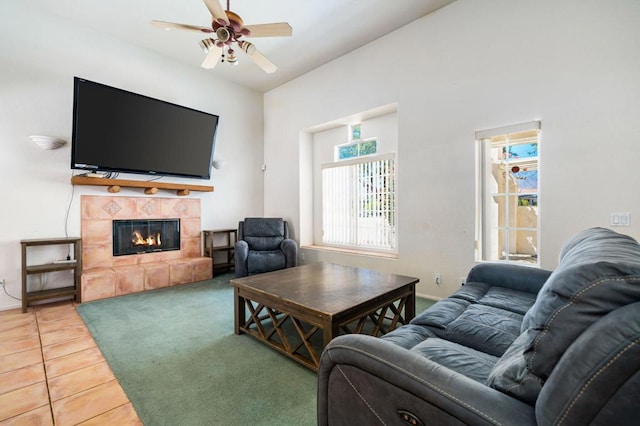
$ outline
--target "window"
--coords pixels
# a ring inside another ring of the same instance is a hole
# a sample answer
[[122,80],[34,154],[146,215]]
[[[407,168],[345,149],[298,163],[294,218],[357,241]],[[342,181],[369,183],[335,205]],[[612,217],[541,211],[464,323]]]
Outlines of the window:
[[398,148],[397,106],[392,104],[344,117],[321,125],[310,134],[309,145],[301,144],[301,158],[308,159],[310,166],[307,175],[301,167],[301,189],[306,183],[311,191],[300,191],[301,219],[307,217],[310,222],[301,224],[301,245],[312,245],[325,252],[339,251],[366,254],[383,258],[397,258],[399,243],[397,233],[398,219],[397,208],[398,166],[397,152]]
[[540,122],[536,121],[497,129],[476,132],[477,148],[478,195],[476,229],[476,261],[511,261],[538,264],[539,217],[538,212],[540,201],[538,186],[539,166]]
[[375,138],[371,138],[363,140],[361,138],[361,124],[349,125],[350,132],[349,137],[350,142],[346,144],[336,146],[336,160],[343,160],[368,155],[372,155],[377,153],[377,141]]
[[336,147],[338,160],[343,160],[362,156],[375,154],[377,151],[377,142],[374,138]]
[[358,158],[322,165],[322,243],[331,245],[387,251],[396,251],[396,204],[395,163],[393,154],[379,156]]

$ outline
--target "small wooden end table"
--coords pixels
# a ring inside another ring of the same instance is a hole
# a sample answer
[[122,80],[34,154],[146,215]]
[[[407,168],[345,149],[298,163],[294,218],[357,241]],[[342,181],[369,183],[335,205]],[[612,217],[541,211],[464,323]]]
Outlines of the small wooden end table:
[[[212,260],[212,275],[215,276],[217,272],[231,270],[235,268],[234,253],[235,244],[237,241],[238,230],[234,228],[235,229],[227,229],[205,230],[202,231],[204,251],[204,255],[210,257]],[[222,235],[223,245],[216,245],[216,236],[219,236]],[[216,252],[221,254],[220,258],[216,257]]]

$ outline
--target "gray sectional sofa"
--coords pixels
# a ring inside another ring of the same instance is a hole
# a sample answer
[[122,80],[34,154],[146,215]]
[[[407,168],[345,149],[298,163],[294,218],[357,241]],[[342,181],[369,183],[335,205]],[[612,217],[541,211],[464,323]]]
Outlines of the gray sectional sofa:
[[361,335],[344,335],[333,340],[323,351],[318,374],[318,425],[388,424],[431,425],[486,424],[519,425],[623,425],[640,424],[640,246],[633,238],[602,228],[593,228],[576,235],[562,248],[559,265],[553,272],[531,267],[508,264],[479,264],[470,271],[465,285],[451,296],[438,302],[405,325],[380,338]]

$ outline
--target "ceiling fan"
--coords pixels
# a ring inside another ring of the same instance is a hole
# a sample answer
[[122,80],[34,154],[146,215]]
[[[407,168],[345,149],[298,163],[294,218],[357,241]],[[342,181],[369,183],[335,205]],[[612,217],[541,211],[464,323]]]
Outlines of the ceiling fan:
[[233,48],[234,44],[243,51],[261,68],[268,73],[273,73],[278,68],[251,43],[241,37],[275,37],[292,35],[292,28],[287,22],[252,25],[245,25],[241,17],[230,10],[230,0],[227,0],[227,10],[225,11],[218,0],[203,0],[212,16],[212,27],[204,27],[193,25],[151,20],[153,26],[169,30],[174,29],[196,31],[208,34],[213,34],[215,38],[208,37],[199,42],[200,47],[207,54],[201,66],[208,69],[214,68],[218,62],[226,61],[232,64],[237,64],[238,59]]

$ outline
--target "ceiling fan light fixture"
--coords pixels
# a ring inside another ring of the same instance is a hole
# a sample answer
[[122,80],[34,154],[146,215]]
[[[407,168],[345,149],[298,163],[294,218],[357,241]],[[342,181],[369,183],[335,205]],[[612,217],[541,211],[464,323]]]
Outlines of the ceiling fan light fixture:
[[199,42],[199,45],[202,50],[205,54],[209,52],[209,47],[208,43],[210,39],[204,39]]
[[221,27],[216,30],[216,36],[218,40],[222,42],[226,42],[232,38],[231,33],[226,27]]
[[246,54],[250,56],[254,54],[256,51],[256,47],[252,43],[245,41],[242,41],[238,42],[241,48]]
[[225,13],[226,14],[229,21],[227,25],[234,29],[234,30],[238,30],[244,25],[244,21],[243,20],[239,15],[234,12],[230,10],[226,10]]
[[235,56],[235,52],[231,49],[230,48],[227,52],[227,62],[235,66],[239,65],[238,64],[238,58],[239,57]]

